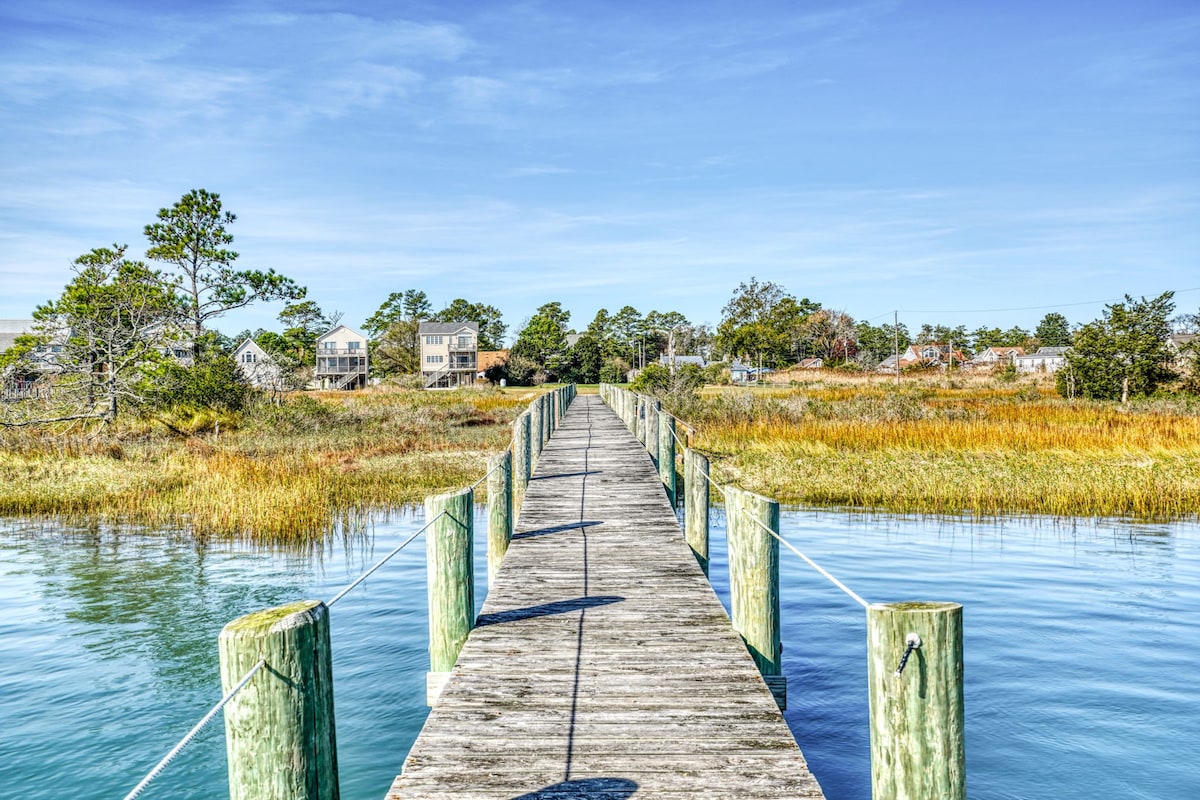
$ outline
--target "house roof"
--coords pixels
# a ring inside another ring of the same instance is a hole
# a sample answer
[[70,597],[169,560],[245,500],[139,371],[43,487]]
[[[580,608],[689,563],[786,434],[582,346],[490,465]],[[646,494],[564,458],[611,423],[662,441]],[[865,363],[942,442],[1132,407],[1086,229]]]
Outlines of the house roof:
[[479,327],[477,323],[468,321],[452,322],[429,322],[423,321],[419,323],[418,334],[454,334],[459,332],[465,328],[478,335]]
[[318,337],[317,341],[320,341],[330,337],[336,334],[340,331],[344,331],[360,338],[366,338],[360,333],[352,329],[345,325],[339,325]]
[[249,350],[251,350],[265,357],[269,358],[269,354],[251,338],[247,338],[235,349],[234,354],[235,357],[240,354]]
[[1021,356],[1027,358],[1041,358],[1062,356],[1072,348],[1069,347],[1041,347],[1034,353]]

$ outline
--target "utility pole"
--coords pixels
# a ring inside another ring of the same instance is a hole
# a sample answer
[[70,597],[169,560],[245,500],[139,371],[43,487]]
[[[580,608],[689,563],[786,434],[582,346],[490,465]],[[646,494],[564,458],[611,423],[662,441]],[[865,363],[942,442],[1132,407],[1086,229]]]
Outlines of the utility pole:
[[895,380],[897,385],[899,385],[900,379],[900,371],[898,347],[898,311],[894,310],[894,323],[893,327],[894,337],[894,353],[895,359],[894,364]]

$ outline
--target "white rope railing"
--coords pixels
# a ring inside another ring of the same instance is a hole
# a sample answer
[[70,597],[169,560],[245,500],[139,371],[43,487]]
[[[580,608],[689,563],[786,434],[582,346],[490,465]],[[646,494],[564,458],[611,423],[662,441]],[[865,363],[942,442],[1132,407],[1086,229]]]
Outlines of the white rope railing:
[[192,728],[134,788],[123,800],[135,800],[145,789],[201,731],[238,693],[267,662],[263,659],[253,666],[231,690]]
[[427,521],[422,527],[411,535],[403,542],[357,578],[326,603],[326,607],[331,607],[338,601],[356,587],[414,540],[442,517],[447,515],[447,511],[442,511],[432,519]]
[[[468,488],[472,491],[485,482],[494,472],[502,467],[502,463],[498,463],[485,473],[484,476],[479,479]],[[511,452],[511,446],[502,451],[500,455]]]
[[[830,573],[798,549],[763,522],[749,513],[745,513],[745,516],[756,524],[793,552],[858,603],[865,608],[869,608],[870,604]],[[736,509],[745,512],[743,508]]]
[[[864,608],[868,608],[870,604],[838,579],[756,517],[750,514],[743,508],[736,509],[744,512],[746,517],[755,523],[803,560],[820,574],[831,582]],[[725,488],[715,481],[708,472],[700,472],[712,487],[723,493]],[[686,450],[687,445],[678,435],[675,430],[669,428],[677,443]],[[691,426],[676,419],[677,424],[681,424],[694,435],[695,429]]]

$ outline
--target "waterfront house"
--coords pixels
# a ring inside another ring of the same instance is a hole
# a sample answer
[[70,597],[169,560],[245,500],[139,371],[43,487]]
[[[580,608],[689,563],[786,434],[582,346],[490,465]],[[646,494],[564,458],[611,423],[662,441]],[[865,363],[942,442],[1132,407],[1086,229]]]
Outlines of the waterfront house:
[[426,388],[452,388],[474,384],[478,369],[478,324],[473,322],[420,322],[418,330],[420,349],[420,367],[423,383]]
[[239,371],[249,384],[259,389],[272,390],[279,388],[282,376],[280,367],[267,352],[251,339],[247,338],[233,353],[233,357]]
[[366,337],[344,325],[339,325],[316,340],[316,369],[314,373],[314,381],[320,388],[341,390],[363,388],[368,383],[368,346]]

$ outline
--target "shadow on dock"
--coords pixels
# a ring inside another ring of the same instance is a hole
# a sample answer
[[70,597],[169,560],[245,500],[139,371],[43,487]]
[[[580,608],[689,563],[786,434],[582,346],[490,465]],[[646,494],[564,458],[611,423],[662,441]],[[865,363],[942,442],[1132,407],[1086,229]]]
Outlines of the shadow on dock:
[[618,596],[592,596],[543,604],[535,606],[480,615],[476,623],[476,627],[512,622],[546,616],[580,611],[623,601],[625,598]]
[[564,781],[533,792],[520,795],[512,800],[564,800],[585,797],[591,800],[625,800],[630,797],[638,790],[639,786],[636,782],[621,778],[594,778],[588,779]]

